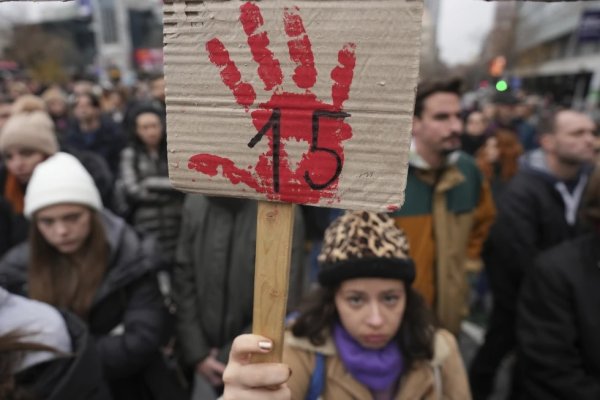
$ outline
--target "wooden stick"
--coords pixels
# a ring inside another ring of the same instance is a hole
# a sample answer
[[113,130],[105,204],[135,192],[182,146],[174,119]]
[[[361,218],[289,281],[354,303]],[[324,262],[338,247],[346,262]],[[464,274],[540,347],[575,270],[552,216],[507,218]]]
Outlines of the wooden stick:
[[253,355],[252,362],[282,362],[284,324],[288,294],[289,276],[294,218],[294,204],[260,201],[258,205],[256,250],[253,319],[253,333],[261,335],[272,339],[274,346],[270,353]]

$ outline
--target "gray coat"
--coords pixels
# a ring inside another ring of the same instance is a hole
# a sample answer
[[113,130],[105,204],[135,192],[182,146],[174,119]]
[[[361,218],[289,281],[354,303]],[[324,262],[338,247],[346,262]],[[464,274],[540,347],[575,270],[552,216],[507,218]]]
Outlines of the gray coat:
[[127,216],[136,230],[145,235],[152,235],[156,238],[162,253],[162,260],[170,264],[173,260],[180,227],[181,211],[183,199],[183,195],[172,187],[169,181],[166,157],[154,157],[136,147],[128,147],[122,151],[119,169],[119,178],[117,182],[117,202],[126,202],[126,208],[131,215]]
[[[227,361],[231,342],[238,335],[250,329],[252,317],[257,205],[255,201],[234,199],[210,198],[200,195],[188,195],[184,204],[182,228],[177,253],[177,260],[174,276],[174,297],[178,307],[177,322],[178,337],[184,362],[191,367],[207,357],[211,348],[220,348],[218,359],[223,362]],[[303,254],[304,224],[298,209],[295,217],[288,308],[298,304],[308,275],[304,273]]]

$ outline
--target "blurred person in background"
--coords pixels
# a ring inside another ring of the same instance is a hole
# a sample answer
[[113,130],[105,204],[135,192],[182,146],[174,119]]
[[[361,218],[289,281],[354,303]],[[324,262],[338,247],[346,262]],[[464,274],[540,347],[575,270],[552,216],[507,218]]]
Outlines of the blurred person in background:
[[105,376],[114,399],[183,399],[183,392],[169,369],[159,348],[165,338],[167,317],[156,279],[157,261],[155,243],[149,240],[141,240],[130,226],[102,206],[100,195],[91,177],[75,157],[65,153],[58,153],[37,166],[29,183],[25,200],[25,215],[32,220],[29,241],[14,248],[0,261],[0,285],[12,292],[71,311],[86,322],[94,338]]
[[526,121],[533,126],[537,127],[541,121],[540,116],[540,110],[542,106],[542,99],[539,95],[526,93],[524,91],[519,94],[519,96],[522,100],[521,105],[517,107],[516,113],[517,117],[521,118]]
[[576,239],[568,241],[541,254],[525,280],[519,299],[517,325],[517,337],[523,377],[523,400],[594,400],[600,398],[600,316],[597,311],[600,300],[600,230],[600,170],[596,169],[590,180],[581,208],[583,220],[591,227],[589,233]]
[[514,122],[519,139],[526,153],[539,147],[536,127],[537,123],[532,122],[538,118],[535,112],[535,104],[533,99],[530,97],[524,99],[516,105],[514,115]]
[[69,107],[66,93],[58,86],[52,86],[44,91],[41,97],[45,102],[47,111],[54,122],[55,127],[55,131],[60,141],[62,141],[68,132],[69,124]]
[[124,136],[121,131],[120,127],[108,116],[102,114],[100,102],[99,98],[92,94],[88,93],[76,96],[73,111],[73,119],[67,136],[65,142],[69,145],[76,149],[94,152],[104,158],[114,176],[118,174],[120,154],[126,143]]
[[595,400],[600,398],[600,318],[597,308],[600,303],[600,196],[600,169],[592,175],[581,209],[584,221],[591,228],[591,232],[576,239],[568,241],[541,254],[536,260],[524,282],[518,305],[517,332],[519,355],[523,377],[521,400]]
[[138,81],[135,86],[129,103],[127,104],[123,125],[127,127],[134,126],[133,115],[138,107],[142,104],[149,104],[156,109],[160,111],[161,116],[161,120],[166,122],[166,103],[165,80],[163,75],[154,75],[147,81]]
[[[535,257],[542,251],[580,234],[580,226],[577,216],[583,193],[587,184],[595,154],[593,146],[597,129],[593,121],[585,114],[570,110],[563,110],[554,114],[544,123],[540,140],[541,148],[526,154],[517,173],[503,190],[498,201],[498,216],[492,229],[484,251],[484,260],[493,295],[493,308],[484,342],[474,359],[469,369],[472,392],[475,399],[487,399],[492,393],[497,370],[504,358],[515,349],[516,341],[515,327],[517,299],[523,278],[531,268]],[[514,370],[511,399],[520,396],[519,359]]]
[[[487,137],[483,145],[476,153],[476,162],[483,175],[489,183],[495,205],[500,201],[502,191],[508,183],[517,173],[519,166],[519,158],[523,153],[523,149],[518,139],[513,133],[502,131]],[[485,324],[489,317],[491,301],[488,276],[483,268],[478,268],[470,271],[470,278],[472,285],[471,307],[470,318],[473,322]]]
[[12,100],[5,96],[0,95],[0,132],[1,132],[4,125],[10,116],[12,111]]
[[493,96],[492,101],[494,108],[494,114],[492,120],[491,118],[489,128],[492,133],[503,131],[511,132],[516,135],[516,131],[514,122],[516,114],[515,113],[516,108],[519,103],[519,100],[516,96],[509,92],[498,92]]
[[93,400],[112,400],[102,373],[100,361],[87,328],[81,320],[69,312],[60,312],[48,304],[11,294],[0,286],[0,398],[8,400],[59,400],[70,399]]
[[122,87],[106,88],[103,91],[101,102],[102,106],[102,111],[107,115],[109,115],[116,124],[121,124],[124,122],[126,110],[128,102],[128,97],[126,89]]
[[26,189],[35,168],[43,161],[57,152],[59,147],[54,133],[52,121],[45,112],[37,111],[30,113],[22,113],[11,116],[4,126],[0,135],[0,151],[4,164],[0,169],[0,194],[9,205],[12,216],[8,241],[11,246],[21,242],[27,238],[28,224],[23,214]]
[[499,201],[501,192],[504,187],[517,172],[519,167],[519,159],[523,153],[523,148],[517,137],[510,133],[504,132],[500,132],[488,137],[481,148],[477,152],[475,156],[477,164],[484,176],[490,184],[495,202]]
[[530,117],[528,105],[524,104],[513,94],[509,92],[497,92],[493,99],[495,110],[495,114],[488,129],[492,133],[508,132],[515,135],[519,140],[525,152],[538,148],[536,129],[526,119]]
[[172,187],[168,175],[168,167],[166,134],[161,112],[152,105],[139,105],[132,115],[134,125],[130,129],[130,145],[122,151],[117,188],[119,195],[120,201],[126,203],[121,205],[121,211],[130,221],[137,230],[145,235],[154,235],[160,247],[164,266],[171,272],[180,228],[181,215],[183,203],[183,194]]
[[466,153],[473,156],[485,142],[488,136],[486,133],[488,122],[483,113],[479,111],[473,111],[467,115],[464,131],[460,138],[461,140],[461,149]]
[[97,94],[96,84],[91,80],[82,78],[78,78],[73,81],[71,89],[71,93],[73,97],[73,101],[77,96],[88,94]]

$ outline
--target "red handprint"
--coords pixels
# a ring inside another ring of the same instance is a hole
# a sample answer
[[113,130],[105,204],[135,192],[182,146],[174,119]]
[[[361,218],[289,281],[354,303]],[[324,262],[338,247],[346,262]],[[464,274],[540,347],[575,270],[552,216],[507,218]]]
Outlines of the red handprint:
[[[317,74],[310,42],[297,8],[285,9],[283,19],[285,31],[289,39],[288,44],[290,58],[296,65],[292,80],[304,93],[282,92],[283,73],[279,62],[268,47],[270,42],[266,32],[262,31],[263,18],[258,5],[247,1],[240,8],[240,21],[247,36],[247,41],[254,59],[258,65],[258,75],[264,84],[264,89],[273,93],[269,101],[260,104],[251,114],[257,133],[247,144],[251,149],[266,135],[268,140],[268,149],[262,154],[254,167],[240,168],[227,158],[210,154],[198,154],[190,157],[188,167],[210,176],[217,175],[219,166],[226,178],[234,184],[243,183],[272,200],[300,203],[316,203],[323,198],[335,200],[338,181],[344,161],[342,141],[352,138],[352,128],[343,120],[351,115],[343,111],[343,103],[348,99],[355,63],[355,44],[347,42],[338,53],[338,65],[332,71],[332,104],[323,103],[310,90],[316,82]],[[219,68],[222,81],[232,92],[237,103],[245,107],[247,112],[256,100],[256,93],[252,85],[243,81],[239,70],[231,59],[227,50],[219,39],[214,38],[206,43],[209,60]],[[303,155],[296,169],[291,169],[284,142],[289,139],[310,143],[309,152]]]

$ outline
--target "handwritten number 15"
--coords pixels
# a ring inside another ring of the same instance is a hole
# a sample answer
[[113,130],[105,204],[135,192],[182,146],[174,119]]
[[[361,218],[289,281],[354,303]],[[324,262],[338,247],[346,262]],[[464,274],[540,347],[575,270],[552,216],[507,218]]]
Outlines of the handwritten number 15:
[[[314,110],[312,117],[312,134],[311,143],[309,151],[312,153],[323,152],[330,154],[336,160],[336,168],[334,173],[327,181],[322,183],[314,182],[310,176],[309,171],[305,171],[304,178],[307,183],[312,189],[321,190],[333,183],[339,176],[342,170],[342,160],[340,156],[336,151],[329,148],[320,147],[318,143],[319,134],[320,118],[323,117],[334,119],[342,119],[350,116],[350,114],[339,111],[335,112],[323,110]],[[281,110],[275,107],[272,112],[271,116],[267,122],[255,136],[248,142],[248,147],[253,148],[271,128],[273,132],[273,175],[274,193],[280,193],[280,157],[281,135]]]

